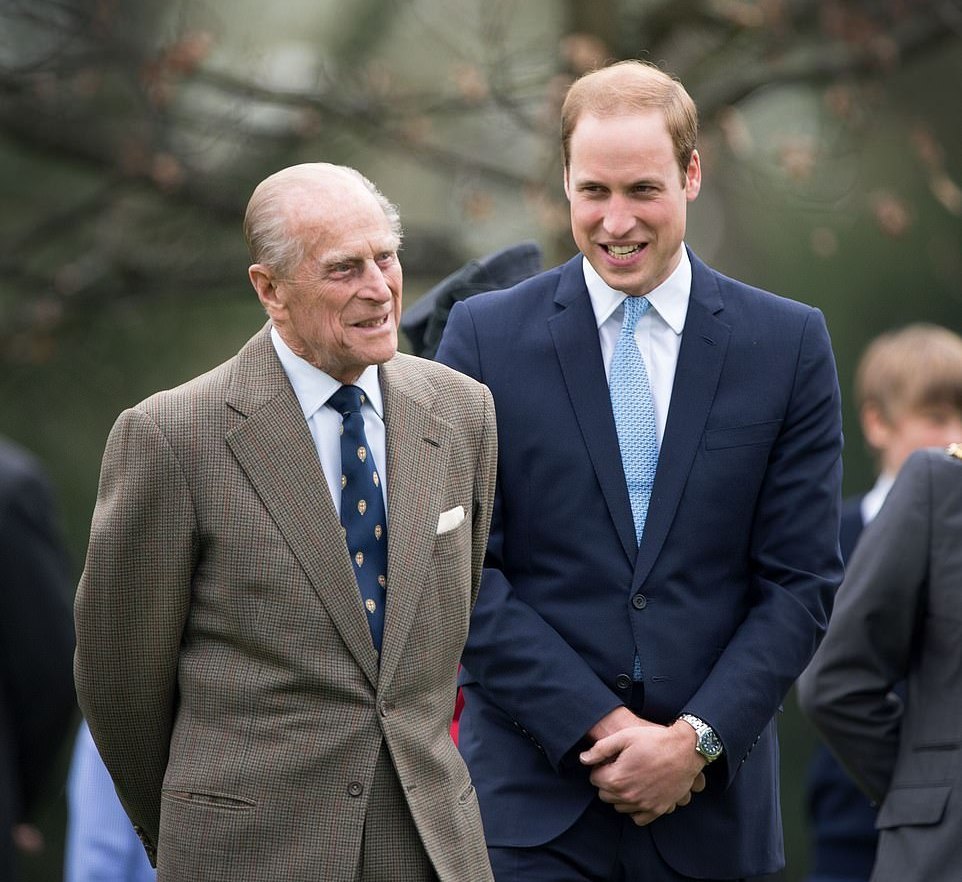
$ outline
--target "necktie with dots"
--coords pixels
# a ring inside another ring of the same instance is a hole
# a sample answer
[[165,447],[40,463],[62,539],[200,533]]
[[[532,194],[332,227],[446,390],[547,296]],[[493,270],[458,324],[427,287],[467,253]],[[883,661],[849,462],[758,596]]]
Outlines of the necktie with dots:
[[361,388],[351,385],[343,385],[327,401],[343,418],[340,438],[341,456],[341,523],[345,530],[347,544],[375,648],[380,652],[385,613],[387,558],[387,523],[380,476],[365,434],[361,407],[367,398]]
[[634,522],[636,538],[640,544],[648,511],[659,453],[659,448],[653,399],[646,366],[635,339],[635,329],[639,320],[651,307],[647,297],[628,296],[624,302],[624,315],[622,328],[611,363],[609,383],[610,394],[624,472],[626,479]]

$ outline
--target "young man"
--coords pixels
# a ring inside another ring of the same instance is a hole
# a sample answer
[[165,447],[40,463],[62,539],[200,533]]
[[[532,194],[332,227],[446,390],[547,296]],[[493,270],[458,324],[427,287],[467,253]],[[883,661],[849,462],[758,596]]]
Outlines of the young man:
[[624,880],[737,879],[776,871],[783,863],[774,714],[819,641],[842,569],[837,550],[841,455],[840,399],[830,343],[821,312],[726,278],[700,262],[684,245],[687,209],[701,188],[696,109],[682,85],[651,65],[625,61],[587,75],[571,86],[562,111],[563,174],[580,255],[505,292],[476,295],[453,307],[437,358],[489,385],[498,409],[499,481],[487,565],[463,660],[465,697],[459,741],[476,784],[497,882],[544,880]]

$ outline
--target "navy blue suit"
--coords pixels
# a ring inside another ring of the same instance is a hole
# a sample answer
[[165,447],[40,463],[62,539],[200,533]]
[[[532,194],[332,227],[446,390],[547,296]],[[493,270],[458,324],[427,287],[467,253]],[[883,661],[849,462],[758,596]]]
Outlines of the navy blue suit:
[[[476,785],[489,846],[544,844],[569,827],[597,795],[576,758],[588,728],[621,703],[654,722],[669,724],[685,710],[709,722],[724,741],[724,757],[707,769],[708,786],[691,804],[655,821],[649,829],[661,856],[677,871],[690,876],[739,877],[773,872],[783,864],[774,715],[791,684],[809,660],[825,628],[831,599],[842,574],[838,548],[841,430],[839,384],[822,313],[726,278],[692,256],[692,290],[642,548],[637,548],[596,324],[578,257],[503,292],[479,294],[453,307],[437,358],[487,384],[495,397],[499,438],[499,479],[488,559],[463,661],[466,700],[459,741]],[[643,684],[631,685],[635,653],[641,660]]]

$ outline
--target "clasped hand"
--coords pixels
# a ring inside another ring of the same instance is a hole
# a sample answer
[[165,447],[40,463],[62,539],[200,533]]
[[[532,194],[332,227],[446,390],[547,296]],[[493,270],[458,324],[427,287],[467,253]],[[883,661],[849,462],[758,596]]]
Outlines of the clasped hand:
[[588,733],[598,739],[591,748],[580,755],[581,763],[592,767],[590,779],[602,800],[612,805],[617,812],[629,814],[637,825],[643,826],[691,801],[692,795],[705,789],[704,761],[695,750],[695,731],[684,722],[676,722],[670,726],[655,724],[637,717],[625,708],[618,708],[606,717]]

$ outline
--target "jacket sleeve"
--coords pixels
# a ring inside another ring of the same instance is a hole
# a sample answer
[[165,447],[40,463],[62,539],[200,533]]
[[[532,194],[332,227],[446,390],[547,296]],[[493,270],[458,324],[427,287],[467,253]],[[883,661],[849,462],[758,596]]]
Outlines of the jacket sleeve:
[[85,567],[75,601],[77,641],[75,676],[78,698],[92,735],[127,812],[150,853],[156,846],[159,826],[161,790],[177,702],[176,676],[179,647],[188,609],[198,542],[192,499],[173,449],[151,417],[141,409],[125,411],[118,419],[107,442]]
[[[748,585],[731,589],[746,592],[749,604],[744,618],[731,636],[708,675],[683,709],[710,722],[725,745],[724,768],[728,782],[732,781],[800,673],[808,664],[826,629],[834,595],[843,575],[838,540],[841,500],[842,435],[840,395],[834,359],[824,319],[819,311],[811,308],[798,337],[794,375],[779,433],[770,452],[754,509],[748,542]],[[712,590],[727,591],[730,586],[716,584]]]
[[932,526],[930,519],[932,491],[928,460],[916,454],[905,463],[880,513],[863,532],[838,595],[827,636],[797,685],[800,707],[809,715],[834,753],[870,798],[881,801],[888,788],[896,762],[903,703],[891,690],[908,672],[913,643],[922,612]]

